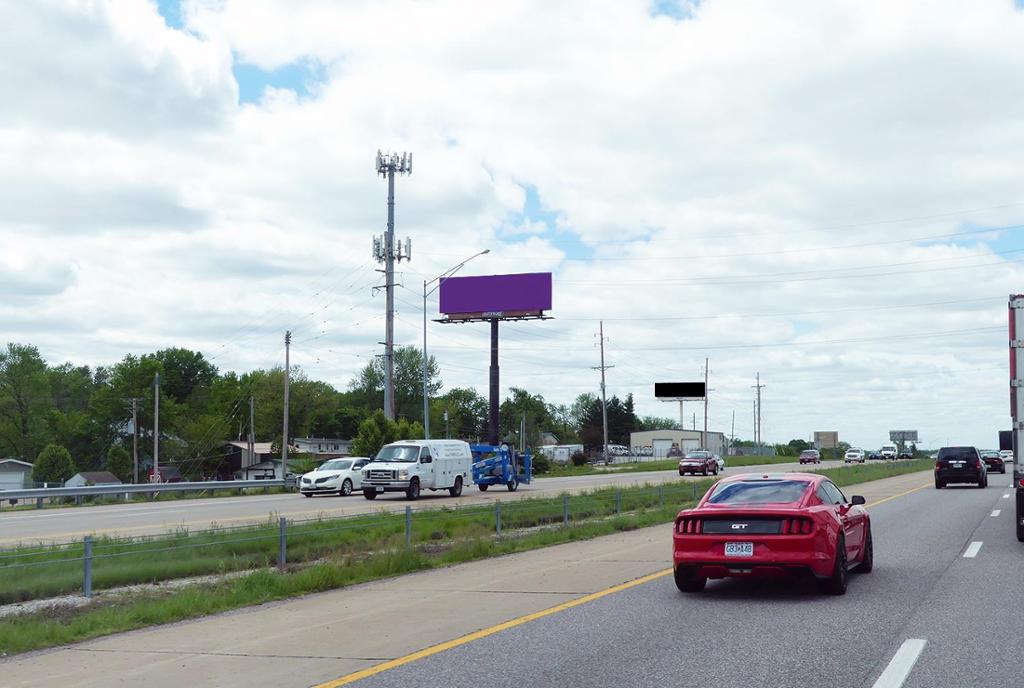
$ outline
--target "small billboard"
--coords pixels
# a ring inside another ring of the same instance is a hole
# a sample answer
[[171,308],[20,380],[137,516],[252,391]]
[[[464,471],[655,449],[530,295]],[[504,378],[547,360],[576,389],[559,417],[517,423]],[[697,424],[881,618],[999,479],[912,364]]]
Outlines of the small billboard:
[[509,318],[538,316],[552,308],[552,273],[521,273],[515,274],[442,278],[440,282],[440,312],[451,319]]
[[999,431],[999,451],[1013,451],[1013,431]]
[[814,434],[814,444],[818,449],[834,448],[838,446],[838,431],[816,431]]
[[911,442],[915,443],[919,441],[918,436],[918,431],[914,430],[898,430],[889,432],[890,441],[895,442]]
[[663,382],[659,383],[655,383],[655,397],[659,399],[668,401],[677,400],[703,400],[706,395],[706,387],[704,382]]

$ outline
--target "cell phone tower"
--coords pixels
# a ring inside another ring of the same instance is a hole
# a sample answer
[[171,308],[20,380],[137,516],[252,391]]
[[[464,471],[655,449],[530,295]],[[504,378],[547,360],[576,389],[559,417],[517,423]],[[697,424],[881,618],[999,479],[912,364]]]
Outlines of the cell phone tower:
[[390,420],[395,420],[394,387],[394,362],[393,355],[394,333],[394,263],[411,259],[411,239],[406,238],[404,244],[400,241],[396,243],[394,237],[395,174],[412,174],[412,153],[382,153],[379,149],[376,156],[376,172],[388,180],[387,223],[386,234],[373,238],[373,255],[375,260],[384,266],[385,283],[383,287],[386,293],[386,322],[384,362],[385,375],[384,390],[384,414]]

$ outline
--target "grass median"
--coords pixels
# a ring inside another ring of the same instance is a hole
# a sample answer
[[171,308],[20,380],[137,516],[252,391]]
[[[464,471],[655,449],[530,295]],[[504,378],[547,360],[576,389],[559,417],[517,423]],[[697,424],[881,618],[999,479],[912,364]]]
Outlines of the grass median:
[[[265,567],[257,571],[212,583],[167,590],[146,591],[98,600],[88,607],[35,612],[7,618],[0,625],[0,656],[60,645],[147,626],[172,622],[421,570],[440,567],[670,522],[679,510],[692,505],[713,480],[599,491],[569,497],[568,524],[562,497],[500,503],[502,536],[496,536],[496,509],[492,505],[419,512],[413,515],[409,546],[405,546],[405,515],[384,513],[340,520],[307,522],[289,526],[288,567],[284,574],[265,570],[276,562],[278,527],[274,522],[262,527],[107,542],[105,550],[97,541],[96,554],[119,554],[93,562],[96,589],[134,582],[146,582],[207,573],[223,573]],[[81,561],[47,562],[59,554],[54,548],[0,552],[0,589],[9,595],[17,589],[21,598],[38,597],[56,584],[44,580],[54,574],[57,588],[81,584]],[[929,460],[819,469],[842,486],[925,470],[932,465]],[[14,568],[13,561],[38,565]],[[33,572],[14,577],[14,571]]]
[[[586,464],[582,466],[575,466],[571,464],[553,464],[550,472],[536,476],[540,478],[617,473],[622,473],[675,470],[678,465],[678,459],[665,459],[599,466],[592,464]],[[797,457],[775,456],[725,456],[726,467],[741,467],[755,465],[767,465],[785,463],[793,463],[797,462]]]

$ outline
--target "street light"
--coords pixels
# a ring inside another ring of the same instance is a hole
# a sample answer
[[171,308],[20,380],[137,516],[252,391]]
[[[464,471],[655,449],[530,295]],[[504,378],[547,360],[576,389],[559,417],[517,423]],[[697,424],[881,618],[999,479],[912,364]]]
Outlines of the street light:
[[[455,266],[443,272],[436,277],[423,283],[423,341],[422,364],[423,401],[424,411],[424,425],[425,439],[430,439],[430,430],[428,382],[427,331],[427,297],[439,288],[441,279],[452,275],[472,260],[482,255],[490,253],[490,249],[486,249],[471,256]],[[428,292],[427,287],[435,282],[439,283]]]

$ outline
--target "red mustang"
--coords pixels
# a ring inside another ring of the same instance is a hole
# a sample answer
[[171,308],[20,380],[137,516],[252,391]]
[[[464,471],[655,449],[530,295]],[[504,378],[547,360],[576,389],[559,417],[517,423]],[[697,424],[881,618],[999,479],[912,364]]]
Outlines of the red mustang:
[[861,572],[869,573],[873,566],[873,549],[870,520],[863,497],[855,496],[849,501],[827,477],[817,474],[782,473],[760,475],[748,474],[725,478],[714,485],[695,508],[679,512],[675,521],[673,541],[673,562],[676,586],[683,592],[697,592],[703,589],[708,578],[771,576],[810,573],[817,578],[823,592],[840,595],[846,592],[848,570],[854,566]]

